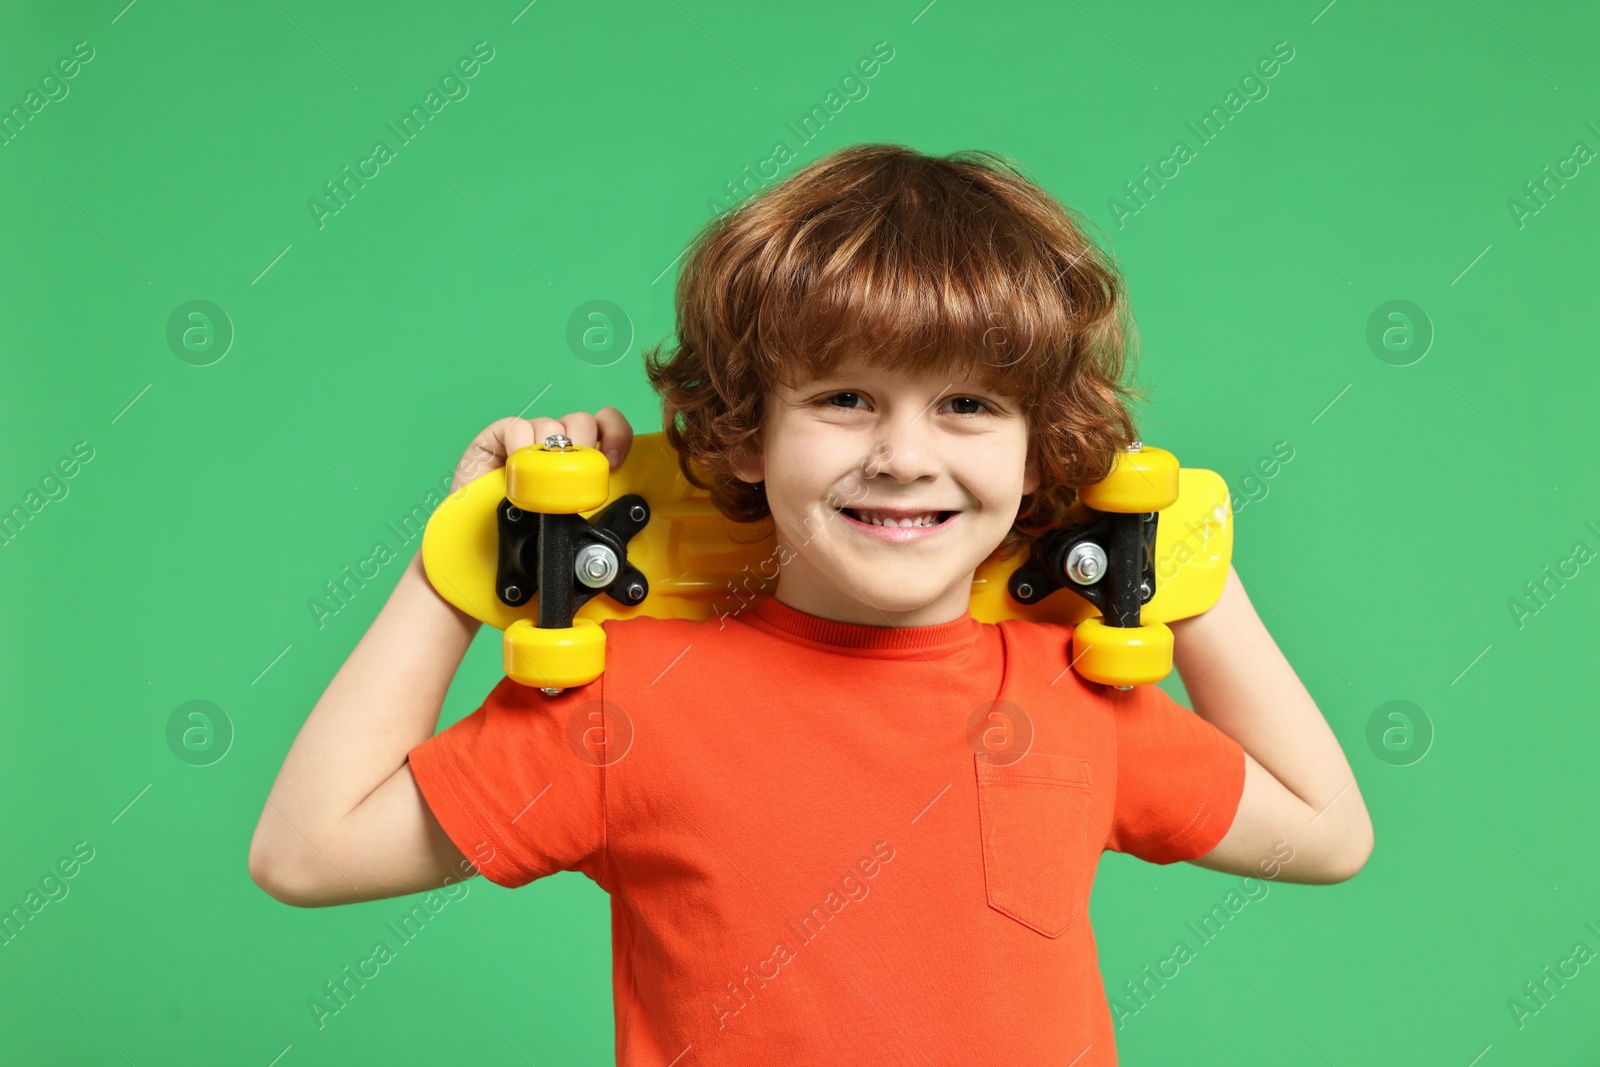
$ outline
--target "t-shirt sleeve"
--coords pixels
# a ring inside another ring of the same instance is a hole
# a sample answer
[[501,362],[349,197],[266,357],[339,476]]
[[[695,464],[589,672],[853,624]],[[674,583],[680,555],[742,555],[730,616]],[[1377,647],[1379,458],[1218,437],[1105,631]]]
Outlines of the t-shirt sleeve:
[[492,882],[512,889],[563,870],[580,870],[599,883],[605,851],[604,766],[586,740],[592,731],[604,729],[601,696],[603,677],[553,696],[503,677],[476,711],[411,749],[408,756],[414,779],[438,822],[460,850]]
[[1243,747],[1213,724],[1184,707],[1155,685],[1140,685],[1126,691],[1110,690],[1116,727],[1117,763],[1115,810],[1107,847],[1160,865],[1195,859],[1213,849],[1230,828],[1242,796],[1245,764]]

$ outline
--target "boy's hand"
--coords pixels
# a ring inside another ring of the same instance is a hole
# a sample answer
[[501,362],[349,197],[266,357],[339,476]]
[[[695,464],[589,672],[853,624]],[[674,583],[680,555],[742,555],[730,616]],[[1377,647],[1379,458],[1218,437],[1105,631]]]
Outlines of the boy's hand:
[[451,487],[451,492],[505,463],[507,456],[518,449],[543,442],[550,435],[563,434],[579,445],[599,448],[607,457],[612,469],[619,467],[625,459],[633,437],[632,426],[618,409],[607,405],[594,413],[574,412],[560,419],[507,417],[495,421],[476,436],[457,465]]

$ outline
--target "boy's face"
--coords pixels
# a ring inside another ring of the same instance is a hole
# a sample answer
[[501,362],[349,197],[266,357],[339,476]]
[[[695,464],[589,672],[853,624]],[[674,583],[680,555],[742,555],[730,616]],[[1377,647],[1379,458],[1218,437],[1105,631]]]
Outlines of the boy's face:
[[[738,470],[740,478],[765,485],[783,561],[775,594],[786,605],[826,618],[869,625],[924,626],[957,618],[968,608],[974,571],[1002,540],[1015,520],[1022,497],[1038,488],[1038,473],[1028,461],[1028,427],[1016,399],[969,379],[952,380],[945,371],[914,377],[855,360],[842,362],[830,376],[781,387],[767,397],[760,452]],[[874,508],[936,513],[926,526],[894,528],[871,523]]]

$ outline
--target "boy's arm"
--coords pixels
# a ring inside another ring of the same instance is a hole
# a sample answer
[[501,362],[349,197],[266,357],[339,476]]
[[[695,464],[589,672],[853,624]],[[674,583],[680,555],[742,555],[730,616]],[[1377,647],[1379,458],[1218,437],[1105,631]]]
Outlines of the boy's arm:
[[[1255,611],[1235,570],[1231,567],[1219,602],[1202,615],[1170,623],[1175,635],[1174,660],[1194,711],[1239,743],[1245,751],[1244,791],[1230,829],[1214,849],[1191,862],[1214,870],[1260,876],[1268,863],[1281,863],[1277,877],[1293,883],[1331,883],[1351,878],[1365,863],[1374,845],[1371,821],[1348,761],[1325,719]],[[1274,849],[1281,840],[1294,850],[1290,861]]]
[[249,849],[250,877],[278,901],[301,906],[319,906],[401,895],[434,887],[476,873],[434,818],[411,775],[406,753],[433,735],[448,686],[480,623],[442,599],[427,581],[419,552],[409,563],[381,611],[320,698],[291,747],[268,797]]
[[[436,887],[478,872],[442,829],[412,776],[407,754],[433,736],[448,687],[481,623],[444,600],[427,580],[419,552],[409,563],[381,611],[320,698],[293,743],[269,795],[249,848],[250,877],[278,901],[303,906],[318,906],[398,896]],[[499,419],[478,435],[458,464],[451,491],[503,462],[510,452],[561,432],[579,444],[603,449],[615,470],[629,451],[633,430],[619,410],[606,406],[594,414],[572,413],[560,419]]]

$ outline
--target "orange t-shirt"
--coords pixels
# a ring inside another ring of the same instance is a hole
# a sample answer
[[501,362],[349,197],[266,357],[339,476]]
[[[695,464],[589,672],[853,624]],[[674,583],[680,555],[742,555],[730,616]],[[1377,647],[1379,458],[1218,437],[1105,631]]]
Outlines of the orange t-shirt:
[[1244,756],[1238,743],[1152,685],[1122,691],[1084,681],[1069,667],[1071,626],[1020,621],[984,624],[971,617],[915,628],[874,627],[823,619],[769,598],[732,616],[702,621],[635,618],[606,621],[607,661],[602,678],[551,697],[505,678],[477,711],[409,751],[413,775],[442,828],[490,881],[511,888],[562,870],[582,871],[611,895],[616,1063],[628,1067],[771,1063],[910,1065],[957,1063],[1114,1065],[1116,1047],[1086,907],[1100,854],[1108,848],[1164,864],[1208,853],[1230,827],[1243,789]]

